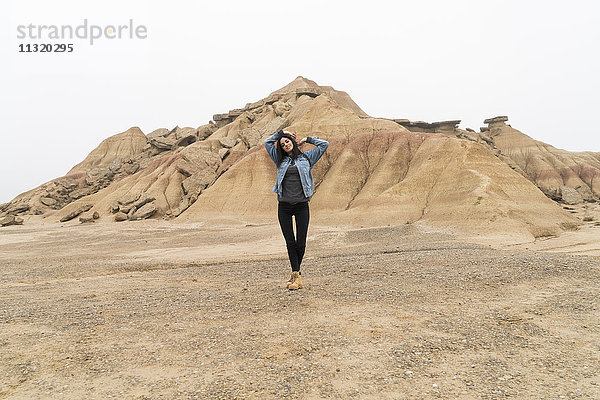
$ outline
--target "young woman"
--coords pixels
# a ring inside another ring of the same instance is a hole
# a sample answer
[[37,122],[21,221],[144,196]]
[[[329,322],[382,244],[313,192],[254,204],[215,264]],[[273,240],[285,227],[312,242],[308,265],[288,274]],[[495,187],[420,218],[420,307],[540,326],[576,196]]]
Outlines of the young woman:
[[[280,130],[264,141],[265,147],[269,155],[277,167],[277,180],[272,190],[278,195],[278,219],[285,240],[292,271],[291,276],[287,283],[288,289],[294,290],[302,288],[302,282],[300,272],[300,266],[305,252],[307,232],[309,221],[309,202],[314,190],[311,169],[324,153],[330,143],[317,137],[306,137],[297,142],[295,133]],[[304,153],[298,147],[306,142],[315,145],[316,147]],[[292,215],[295,215],[296,227],[296,237],[294,237],[292,222]]]

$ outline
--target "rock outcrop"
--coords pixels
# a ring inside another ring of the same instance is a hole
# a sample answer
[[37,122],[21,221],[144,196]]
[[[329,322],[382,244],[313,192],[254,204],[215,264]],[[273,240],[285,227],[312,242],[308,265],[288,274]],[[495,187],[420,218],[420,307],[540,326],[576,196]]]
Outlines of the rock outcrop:
[[92,213],[82,213],[79,217],[80,224],[81,223],[86,223],[95,222],[100,217],[98,212],[94,212]]
[[66,222],[71,220],[75,218],[81,214],[91,209],[93,205],[87,204],[78,207],[68,213],[60,219],[60,222]]
[[[404,131],[378,131],[354,135],[348,143],[343,136],[327,138],[331,143],[326,155],[313,169],[317,189],[311,201],[311,217],[325,224],[344,224],[368,226],[419,222],[458,231],[492,235],[504,231],[522,240],[558,234],[564,230],[576,228],[577,222],[521,175],[517,173],[478,143],[467,142],[440,134],[423,135]],[[270,190],[274,180],[275,166],[262,148],[251,152],[222,175],[181,217],[186,221],[221,218],[225,215],[247,221],[269,221],[276,206],[275,196]]]
[[[514,168],[534,183],[549,197],[556,200],[564,200],[563,192],[568,193],[569,202],[582,198],[576,201],[597,201],[600,197],[600,153],[586,152],[571,152],[559,149],[545,143],[535,140],[530,137],[506,124],[508,117],[502,116],[484,120],[488,125],[486,132],[502,156],[508,158],[507,163],[512,164]],[[575,195],[573,191],[562,188],[571,188],[580,195]]]
[[147,142],[147,138],[138,127],[132,127],[126,131],[107,138],[82,161],[70,170],[67,175],[77,172],[87,172],[93,167],[101,165],[108,165],[117,158],[124,159],[133,157],[141,152]]
[[3,226],[22,225],[24,221],[23,218],[17,217],[10,215],[0,219],[0,226],[5,227]]
[[558,149],[545,143],[537,141],[508,125],[508,116],[499,116],[483,120],[487,126],[482,127],[478,133],[468,127],[465,131],[456,127],[460,120],[429,123],[421,121],[411,121],[404,119],[393,120],[413,132],[454,134],[458,138],[480,143],[486,147],[501,160],[537,185],[549,198],[569,204],[598,201],[600,197],[600,153],[584,152],[570,152]]
[[442,121],[429,123],[422,121],[411,121],[407,119],[394,119],[394,123],[395,122],[401,125],[412,132],[439,133],[455,134],[461,121],[462,120],[458,120]]

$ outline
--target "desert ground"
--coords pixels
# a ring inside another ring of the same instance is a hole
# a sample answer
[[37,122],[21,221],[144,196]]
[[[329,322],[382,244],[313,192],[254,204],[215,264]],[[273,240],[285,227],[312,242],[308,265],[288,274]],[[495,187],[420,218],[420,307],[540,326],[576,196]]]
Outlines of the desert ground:
[[[600,228],[593,218],[577,232],[524,244],[480,243],[416,224],[380,227],[330,227],[311,222],[303,271],[304,289],[289,292],[284,285],[290,274],[284,242],[275,218],[271,224],[234,224],[173,223],[156,219],[122,223],[47,223],[31,218],[23,226],[0,228],[0,399],[319,399],[323,398],[390,399],[600,399]],[[580,214],[596,211],[582,208],[571,210]]]

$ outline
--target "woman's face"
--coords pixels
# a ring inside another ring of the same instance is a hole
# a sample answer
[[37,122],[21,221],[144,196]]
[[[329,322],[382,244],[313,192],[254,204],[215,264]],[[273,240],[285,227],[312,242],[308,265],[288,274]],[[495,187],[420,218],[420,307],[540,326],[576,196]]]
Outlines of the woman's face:
[[291,153],[293,149],[293,144],[291,139],[285,137],[280,140],[280,143],[284,151],[288,152],[286,153]]

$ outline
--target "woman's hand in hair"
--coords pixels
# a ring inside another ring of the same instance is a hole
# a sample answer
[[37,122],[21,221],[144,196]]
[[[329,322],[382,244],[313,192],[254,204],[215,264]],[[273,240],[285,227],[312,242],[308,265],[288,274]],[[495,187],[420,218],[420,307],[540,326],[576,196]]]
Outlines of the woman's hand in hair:
[[283,131],[284,134],[286,134],[290,135],[293,139],[295,142],[296,140],[296,133],[294,132],[287,131]]

